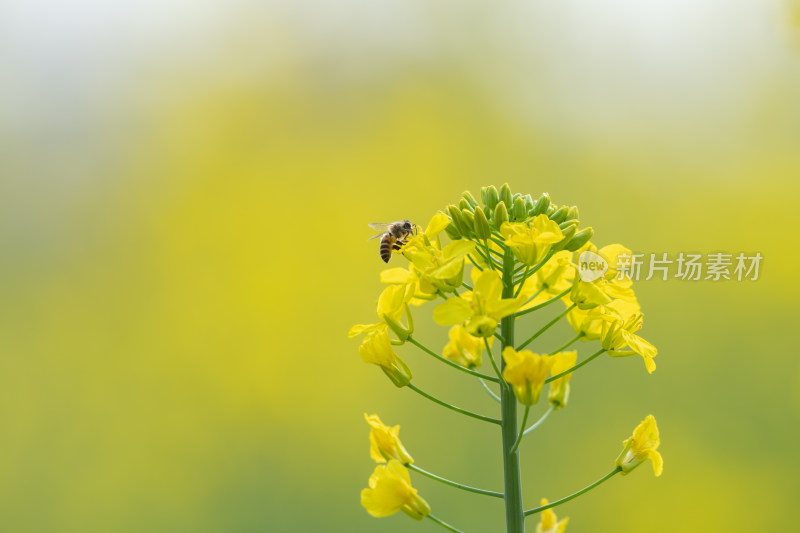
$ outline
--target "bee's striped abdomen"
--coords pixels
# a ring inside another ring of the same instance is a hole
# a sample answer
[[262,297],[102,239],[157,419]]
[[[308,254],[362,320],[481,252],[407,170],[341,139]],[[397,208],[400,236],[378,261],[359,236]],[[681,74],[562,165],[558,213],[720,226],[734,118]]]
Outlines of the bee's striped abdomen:
[[395,244],[393,237],[387,233],[381,238],[380,249],[380,257],[384,262],[388,263],[391,257],[392,249]]

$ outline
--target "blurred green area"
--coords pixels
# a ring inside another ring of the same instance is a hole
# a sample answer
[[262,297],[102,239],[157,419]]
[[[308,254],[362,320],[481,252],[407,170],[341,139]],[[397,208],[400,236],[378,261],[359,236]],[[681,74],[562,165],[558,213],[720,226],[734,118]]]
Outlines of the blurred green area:
[[[800,72],[790,30],[773,10],[702,2],[703,18],[682,1],[646,18],[632,3],[612,1],[619,19],[582,20],[580,3],[529,10],[513,2],[496,6],[348,5],[349,11],[300,12],[286,3],[266,8],[239,4],[211,9],[176,5],[171,17],[147,2],[133,29],[115,40],[127,14],[112,11],[105,27],[90,24],[100,7],[86,0],[53,28],[36,13],[10,9],[2,51],[14,80],[0,91],[0,247],[0,530],[37,532],[138,531],[436,531],[438,526],[398,516],[374,520],[358,504],[371,469],[364,411],[401,426],[403,440],[421,467],[465,483],[500,488],[500,433],[394,388],[376,368],[361,363],[349,326],[372,320],[382,264],[366,223],[408,218],[421,224],[467,189],[508,181],[516,192],[549,192],[556,203],[579,205],[583,224],[595,227],[597,245],[619,242],[639,252],[759,252],[765,257],[758,282],[642,281],[635,287],[647,319],[642,335],[659,347],[658,370],[648,377],[640,360],[601,358],[574,377],[570,404],[522,445],[526,503],[564,496],[607,473],[633,427],[650,412],[659,420],[666,472],[657,480],[646,466],[556,510],[572,531],[786,531],[792,529],[800,477],[800,374],[793,328],[798,291],[795,225],[800,173]],[[416,477],[412,480],[440,517],[468,531],[500,531],[502,504]],[[495,407],[476,384],[405,346],[400,349],[422,389],[483,413]],[[438,350],[446,343],[446,330],[434,327],[427,306],[416,317],[421,339]],[[569,334],[563,326],[533,347],[545,350]],[[180,19],[187,10],[208,15]],[[590,37],[607,36],[594,49]]]

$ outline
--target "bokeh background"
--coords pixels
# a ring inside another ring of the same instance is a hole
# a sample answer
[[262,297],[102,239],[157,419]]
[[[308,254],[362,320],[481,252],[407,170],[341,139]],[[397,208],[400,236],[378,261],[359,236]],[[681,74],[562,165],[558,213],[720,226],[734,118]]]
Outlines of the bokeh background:
[[[609,472],[623,440],[646,414],[654,413],[661,427],[665,474],[655,480],[648,465],[556,510],[571,518],[568,532],[793,531],[800,488],[800,366],[797,355],[797,208],[800,168],[800,8],[788,0],[592,0],[471,2],[406,0],[328,2],[13,0],[0,4],[0,530],[12,532],[311,532],[438,531],[435,523],[415,523],[403,515],[374,520],[359,506],[359,493],[371,472],[364,411],[401,426],[403,439],[421,467],[478,486],[501,487],[498,433],[393,387],[376,368],[361,363],[348,327],[372,320],[382,264],[366,223],[407,218],[422,223],[465,190],[508,181],[516,192],[550,193],[557,204],[576,204],[600,245],[618,241],[640,252],[762,253],[761,279],[753,282],[648,281],[636,286],[648,322],[641,334],[660,348],[657,371],[648,377],[640,360],[601,358],[574,377],[571,404],[522,445],[526,505],[568,494]],[[502,530],[502,503],[414,477],[414,482],[439,516],[469,532]],[[495,407],[470,378],[447,370],[409,347],[400,348],[421,387],[465,407],[487,412]],[[440,350],[447,333],[430,325],[430,307],[416,315],[422,340]],[[552,346],[569,332],[562,326],[537,347]]]

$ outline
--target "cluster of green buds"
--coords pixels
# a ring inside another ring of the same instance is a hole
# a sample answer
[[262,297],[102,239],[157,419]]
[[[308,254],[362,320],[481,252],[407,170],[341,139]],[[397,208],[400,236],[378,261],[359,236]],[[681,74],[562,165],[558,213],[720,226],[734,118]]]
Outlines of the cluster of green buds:
[[[581,490],[553,502],[541,497],[539,507],[523,509],[520,446],[524,437],[542,425],[551,413],[567,408],[575,372],[603,354],[613,357],[642,356],[648,373],[655,371],[656,348],[636,333],[643,326],[643,315],[620,258],[632,252],[618,243],[598,248],[591,241],[595,231],[590,227],[580,228],[578,207],[554,205],[546,192],[537,198],[512,192],[508,185],[482,188],[480,204],[469,191],[455,204],[434,215],[424,229],[404,243],[397,253],[409,261],[406,268],[395,266],[380,273],[380,280],[387,285],[376,302],[378,322],[353,326],[350,337],[362,336],[359,352],[363,361],[378,366],[396,387],[410,390],[444,408],[501,428],[504,488],[502,492],[473,487],[440,477],[418,466],[399,439],[399,426],[385,426],[376,415],[366,416],[370,428],[370,454],[377,464],[361,497],[362,506],[375,518],[402,512],[417,520],[428,519],[455,533],[460,530],[436,517],[411,483],[412,471],[456,488],[505,500],[506,533],[525,533],[525,517],[540,513],[539,532],[564,532],[568,519],[559,520],[551,509],[579,496],[618,474],[627,474],[648,459],[658,477],[664,466],[659,451],[660,439],[655,420],[650,414],[625,441],[612,471]],[[486,394],[499,404],[499,416],[489,416],[457,407],[419,388],[410,368],[415,362],[394,350],[410,345],[477,381]],[[426,347],[415,336],[412,308],[434,304],[433,321],[450,329],[439,350]],[[574,331],[574,336],[556,348],[524,349],[559,322],[566,322]],[[526,333],[525,316],[534,312],[546,313],[561,304],[564,308],[537,330]],[[580,264],[585,253],[603,266],[586,277]],[[579,359],[579,349],[569,347],[579,343],[597,342],[599,350]],[[529,413],[542,403],[549,404],[536,421],[527,427]],[[441,242],[445,234],[451,242]]]
[[499,190],[494,186],[483,187],[481,191],[482,207],[469,191],[464,192],[458,204],[448,206],[446,211],[452,223],[444,230],[453,241],[464,238],[486,241],[495,233],[500,233],[504,223],[527,222],[539,215],[544,215],[557,225],[563,236],[558,242],[552,244],[552,250],[558,251],[564,249],[574,252],[589,242],[593,235],[593,229],[589,227],[579,230],[579,212],[577,206],[559,206],[551,202],[549,194],[544,193],[535,200],[528,194],[512,193],[508,184],[504,184]]

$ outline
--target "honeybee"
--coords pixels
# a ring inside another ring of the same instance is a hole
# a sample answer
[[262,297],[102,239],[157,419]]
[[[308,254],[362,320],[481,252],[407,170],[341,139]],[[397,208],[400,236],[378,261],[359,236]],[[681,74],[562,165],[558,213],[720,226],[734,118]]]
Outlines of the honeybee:
[[370,227],[383,233],[376,235],[370,239],[380,238],[380,256],[383,261],[388,263],[392,254],[392,250],[399,250],[407,241],[410,236],[416,233],[418,227],[407,220],[403,220],[390,223],[369,223]]

